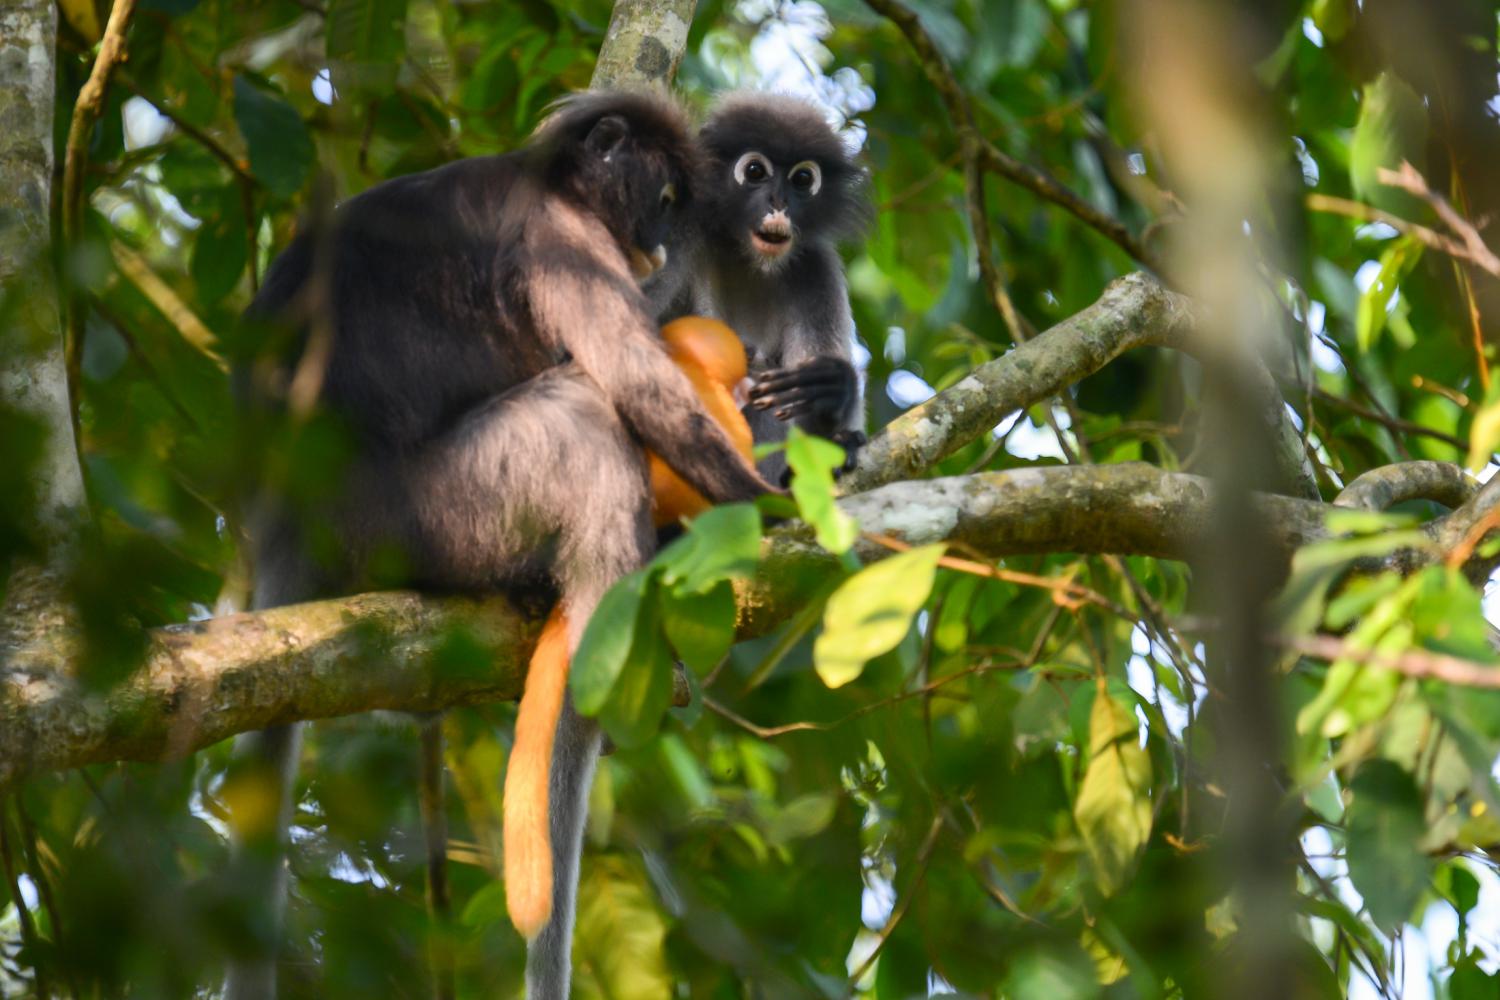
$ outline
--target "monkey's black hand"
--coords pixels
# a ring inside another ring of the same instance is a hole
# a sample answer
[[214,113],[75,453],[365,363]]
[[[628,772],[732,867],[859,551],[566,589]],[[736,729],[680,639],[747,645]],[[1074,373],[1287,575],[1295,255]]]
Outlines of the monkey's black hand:
[[769,410],[779,420],[795,420],[806,429],[826,436],[837,428],[858,396],[858,376],[852,365],[841,357],[821,356],[795,366],[767,370],[759,375],[749,393],[749,405],[756,410]]
[[832,433],[828,436],[830,440],[844,448],[846,452],[845,462],[838,468],[833,471],[836,478],[852,470],[857,463],[859,450],[868,442],[868,436],[861,430],[843,429]]

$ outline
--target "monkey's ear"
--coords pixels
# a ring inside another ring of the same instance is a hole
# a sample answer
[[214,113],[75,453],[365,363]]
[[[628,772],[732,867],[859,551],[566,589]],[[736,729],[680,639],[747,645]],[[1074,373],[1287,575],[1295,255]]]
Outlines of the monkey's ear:
[[591,129],[585,141],[586,148],[595,156],[604,156],[614,150],[625,138],[630,130],[625,119],[618,115],[607,115],[599,120]]

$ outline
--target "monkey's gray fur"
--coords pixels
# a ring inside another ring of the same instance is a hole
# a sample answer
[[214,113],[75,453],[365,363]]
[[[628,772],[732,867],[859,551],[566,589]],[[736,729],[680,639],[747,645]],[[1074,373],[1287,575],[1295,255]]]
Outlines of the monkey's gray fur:
[[[268,487],[252,504],[251,526],[257,566],[256,608],[397,584],[437,590],[557,589],[567,610],[570,654],[604,590],[648,559],[655,546],[645,444],[712,502],[748,500],[770,488],[733,447],[661,345],[653,315],[676,287],[674,226],[692,215],[700,165],[679,109],[666,99],[638,94],[592,93],[565,101],[521,152],[466,160],[380,184],[342,206],[322,240],[302,235],[274,263],[249,315],[293,327],[299,337],[267,365],[242,366],[237,380],[252,403],[275,410],[320,322],[332,333],[317,400],[352,434],[353,454],[334,497],[311,501]],[[551,776],[552,918],[528,949],[528,997],[561,1000],[568,995],[572,925],[586,799],[601,740],[598,727],[566,704],[558,725]],[[283,823],[257,843],[236,843],[234,869],[262,895],[263,948],[230,967],[229,1000],[267,1000],[275,996],[275,961],[285,884],[285,835],[298,742],[295,726],[242,737],[235,766],[259,769],[279,790]],[[405,575],[372,579],[375,555],[393,547],[404,557]],[[668,269],[637,285],[644,269],[659,263],[666,246]]]
[[[709,161],[690,288],[668,312],[673,316],[691,312],[723,320],[745,341],[754,382],[747,414],[756,443],[783,441],[793,421],[807,431],[837,440],[852,454],[864,441],[865,416],[861,380],[852,363],[855,331],[838,244],[862,234],[869,221],[865,174],[816,106],[794,96],[742,91],[719,100],[699,133],[699,143]],[[761,472],[773,482],[783,478],[786,460],[778,453],[762,461]]]

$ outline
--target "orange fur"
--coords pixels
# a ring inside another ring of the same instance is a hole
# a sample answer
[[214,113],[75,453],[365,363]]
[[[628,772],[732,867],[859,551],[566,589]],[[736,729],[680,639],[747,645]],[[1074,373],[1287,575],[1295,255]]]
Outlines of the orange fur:
[[[549,813],[550,768],[557,725],[566,694],[570,655],[567,619],[561,605],[554,608],[543,628],[531,658],[518,713],[515,740],[506,775],[504,793],[504,868],[508,911],[514,926],[529,940],[542,930],[551,916],[553,879]],[[661,330],[668,352],[694,386],[710,416],[720,423],[737,449],[748,458],[753,446],[748,424],[733,397],[733,388],[745,377],[748,366],[739,337],[723,323],[701,317],[685,317],[668,324]],[[661,527],[698,514],[711,505],[661,460],[649,452],[655,523]]]
[[515,927],[530,941],[550,919],[552,904],[552,863],[549,827],[549,779],[555,732],[566,692],[569,661],[567,621],[561,605],[556,606],[545,624],[532,655],[518,712],[514,744],[506,774],[503,800],[504,868],[508,912]]
[[[707,411],[724,429],[737,449],[748,458],[752,455],[753,442],[749,426],[733,396],[733,389],[747,374],[746,356],[739,337],[721,321],[690,315],[668,323],[661,331],[668,353],[689,378]],[[652,484],[655,523],[659,527],[676,523],[685,517],[691,517],[710,507],[708,502],[655,455],[648,452]]]

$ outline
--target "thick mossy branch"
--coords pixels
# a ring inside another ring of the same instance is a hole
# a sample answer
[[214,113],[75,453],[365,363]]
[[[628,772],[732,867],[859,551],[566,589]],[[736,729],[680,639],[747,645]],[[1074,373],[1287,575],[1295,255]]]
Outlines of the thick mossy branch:
[[455,704],[514,699],[520,695],[523,660],[538,627],[505,599],[425,598],[405,591],[297,605],[153,630],[144,662],[128,679],[106,691],[93,691],[64,667],[83,659],[71,633],[61,630],[11,656],[0,669],[0,788],[23,773],[114,760],[154,760],[187,753],[235,734],[288,722],[384,709],[431,711]]
[[1423,460],[1398,463],[1370,470],[1352,480],[1339,494],[1334,502],[1336,506],[1378,511],[1383,511],[1399,503],[1416,499],[1425,499],[1455,509],[1468,502],[1479,489],[1479,484],[1461,468],[1451,463]]
[[1128,350],[1155,343],[1183,343],[1191,336],[1192,318],[1186,301],[1143,274],[1134,274],[1111,282],[1097,302],[1002,356],[980,366],[956,384],[891,421],[861,452],[858,467],[841,480],[844,492],[854,494],[880,485],[917,476],[966,444],[987,433],[1008,414],[1055,395],[1101,368]]
[[[1170,291],[1142,272],[1115,279],[1093,305],[975,370],[954,385],[891,421],[861,452],[858,467],[841,480],[841,489],[850,494],[917,476],[992,429],[1009,414],[1061,393],[1130,349],[1148,346],[1171,348],[1194,356],[1212,348],[1200,340],[1192,304],[1186,297]],[[1238,370],[1255,405],[1255,416],[1273,442],[1281,491],[1315,501],[1320,496],[1298,432],[1288,418],[1282,398],[1268,370],[1255,359],[1242,359]]]
[[[35,772],[115,760],[154,760],[188,753],[237,733],[282,723],[385,709],[423,711],[516,697],[538,623],[503,599],[424,598],[410,593],[386,593],[313,603],[153,631],[142,668],[110,691],[92,692],[62,667],[81,660],[68,634],[61,631],[22,650],[0,667],[0,786]],[[840,501],[868,533],[893,536],[915,544],[951,539],[992,557],[1043,552],[1113,553],[1184,559],[1206,538],[1213,507],[1208,479],[1132,464],[1015,470],[893,484]],[[758,578],[741,588],[741,635],[761,635],[793,615],[837,563],[800,525],[788,525],[768,537]],[[1283,555],[1322,536],[1332,506],[1273,494],[1256,497],[1275,548]],[[1384,565],[1407,572],[1441,558],[1493,508],[1499,488],[1426,527],[1432,545],[1392,556]],[[871,544],[860,551],[866,560],[884,558],[891,550]]]

